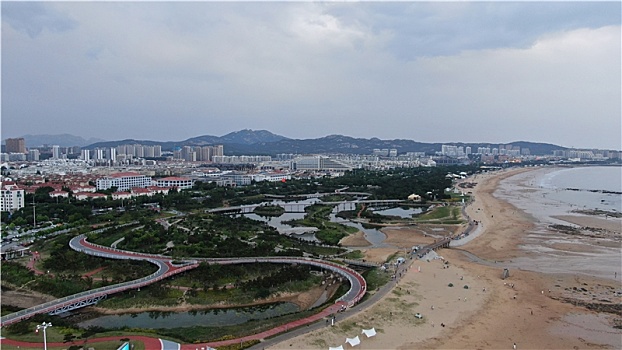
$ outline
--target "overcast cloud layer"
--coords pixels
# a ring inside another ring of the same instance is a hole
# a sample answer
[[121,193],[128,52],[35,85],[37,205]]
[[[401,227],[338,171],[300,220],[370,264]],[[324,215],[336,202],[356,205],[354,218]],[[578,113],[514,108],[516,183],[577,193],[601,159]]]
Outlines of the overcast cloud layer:
[[70,134],[114,140],[126,139],[179,140],[206,134],[219,136],[242,129],[265,129],[291,138],[315,138],[333,134],[382,139],[402,138],[425,142],[479,142],[506,143],[519,140],[554,143],[567,147],[621,149],[621,2],[528,2],[506,3],[466,2],[329,3],[107,2],[2,2],[2,138],[33,134]]

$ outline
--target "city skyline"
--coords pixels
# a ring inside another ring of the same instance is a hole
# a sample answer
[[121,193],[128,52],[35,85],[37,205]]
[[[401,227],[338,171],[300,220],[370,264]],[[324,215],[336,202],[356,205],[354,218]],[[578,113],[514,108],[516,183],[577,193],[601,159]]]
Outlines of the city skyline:
[[30,134],[73,134],[86,138],[176,141],[203,135],[222,135],[241,129],[267,130],[294,139],[312,139],[337,134],[360,138],[403,139],[439,143],[509,143],[522,140],[578,148],[620,149],[620,2],[431,3],[417,2],[393,3],[140,3],[2,2],[2,140]]

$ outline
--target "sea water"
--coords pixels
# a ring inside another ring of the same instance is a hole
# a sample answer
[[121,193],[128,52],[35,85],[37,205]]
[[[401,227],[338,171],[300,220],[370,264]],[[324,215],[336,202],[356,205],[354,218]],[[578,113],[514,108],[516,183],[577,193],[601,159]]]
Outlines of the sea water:
[[581,209],[595,209],[622,212],[622,167],[618,166],[592,166],[590,167],[581,167],[561,169],[547,174],[542,177],[539,184],[541,188],[552,190],[547,195],[549,199],[556,200],[567,205]]
[[[566,215],[577,215],[582,216],[581,211],[597,209],[621,212],[621,195],[617,193],[604,193],[603,191],[620,192],[622,168],[611,166],[593,166],[572,168],[554,167],[544,167],[515,175],[501,181],[499,187],[494,191],[494,196],[507,201],[533,217],[536,225],[534,229],[524,232],[522,247],[530,256],[514,258],[512,267],[549,273],[562,273],[581,274],[606,278],[615,278],[614,272],[619,270],[621,256],[619,244],[608,245],[598,244],[598,240],[570,236],[550,229],[551,224],[573,225],[556,217]],[[574,249],[569,250],[554,245],[561,242],[574,245]],[[621,220],[611,217],[607,220]],[[600,219],[605,219],[604,215],[599,215]]]

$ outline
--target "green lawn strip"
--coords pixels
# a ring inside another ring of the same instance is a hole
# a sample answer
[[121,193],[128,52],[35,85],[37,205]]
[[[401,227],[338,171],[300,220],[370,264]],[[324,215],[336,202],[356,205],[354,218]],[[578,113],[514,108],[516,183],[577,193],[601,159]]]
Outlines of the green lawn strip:
[[[62,346],[52,346],[48,345],[47,349],[51,350],[64,349],[69,349],[73,345],[76,350],[81,348],[86,349],[91,348],[91,347],[97,350],[116,350],[125,342],[115,341],[99,342],[95,342],[91,340],[86,342],[80,340],[73,343],[67,343]],[[30,347],[26,347],[20,346],[20,347],[2,344],[2,350],[41,350],[43,346]],[[145,347],[143,343],[139,341],[133,341],[129,342],[133,345],[132,350],[145,350]]]
[[98,307],[101,307],[113,309],[121,309],[152,306],[174,306],[178,305],[183,294],[183,291],[176,289],[166,287],[161,284],[157,284],[141,288],[141,291],[133,290],[117,293],[111,297],[98,303]]
[[438,206],[433,209],[419,215],[414,220],[418,222],[434,220],[445,218],[450,216],[450,207],[446,206]]
[[365,256],[364,255],[360,250],[354,250],[344,255],[343,257],[347,259],[361,259]]

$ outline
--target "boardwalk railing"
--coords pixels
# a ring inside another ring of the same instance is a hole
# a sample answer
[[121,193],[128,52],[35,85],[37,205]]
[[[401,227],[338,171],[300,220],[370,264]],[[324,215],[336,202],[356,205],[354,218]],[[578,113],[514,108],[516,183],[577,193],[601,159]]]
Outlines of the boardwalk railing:
[[95,256],[116,259],[143,260],[157,265],[158,269],[155,273],[139,279],[99,288],[65,297],[13,313],[0,318],[0,327],[12,324],[31,317],[37,314],[52,313],[58,310],[69,310],[94,304],[107,295],[145,286],[171,276],[198,267],[198,261],[203,261],[220,264],[236,264],[262,262],[294,264],[304,264],[318,267],[335,272],[347,278],[350,283],[350,288],[348,292],[337,300],[337,302],[344,302],[351,306],[360,301],[366,290],[366,282],[362,276],[351,268],[330,262],[310,258],[298,257],[258,257],[218,259],[210,258],[197,258],[182,266],[173,266],[171,257],[155,254],[137,253],[98,245],[87,242],[83,234],[73,238],[70,242],[70,247],[76,251]]

